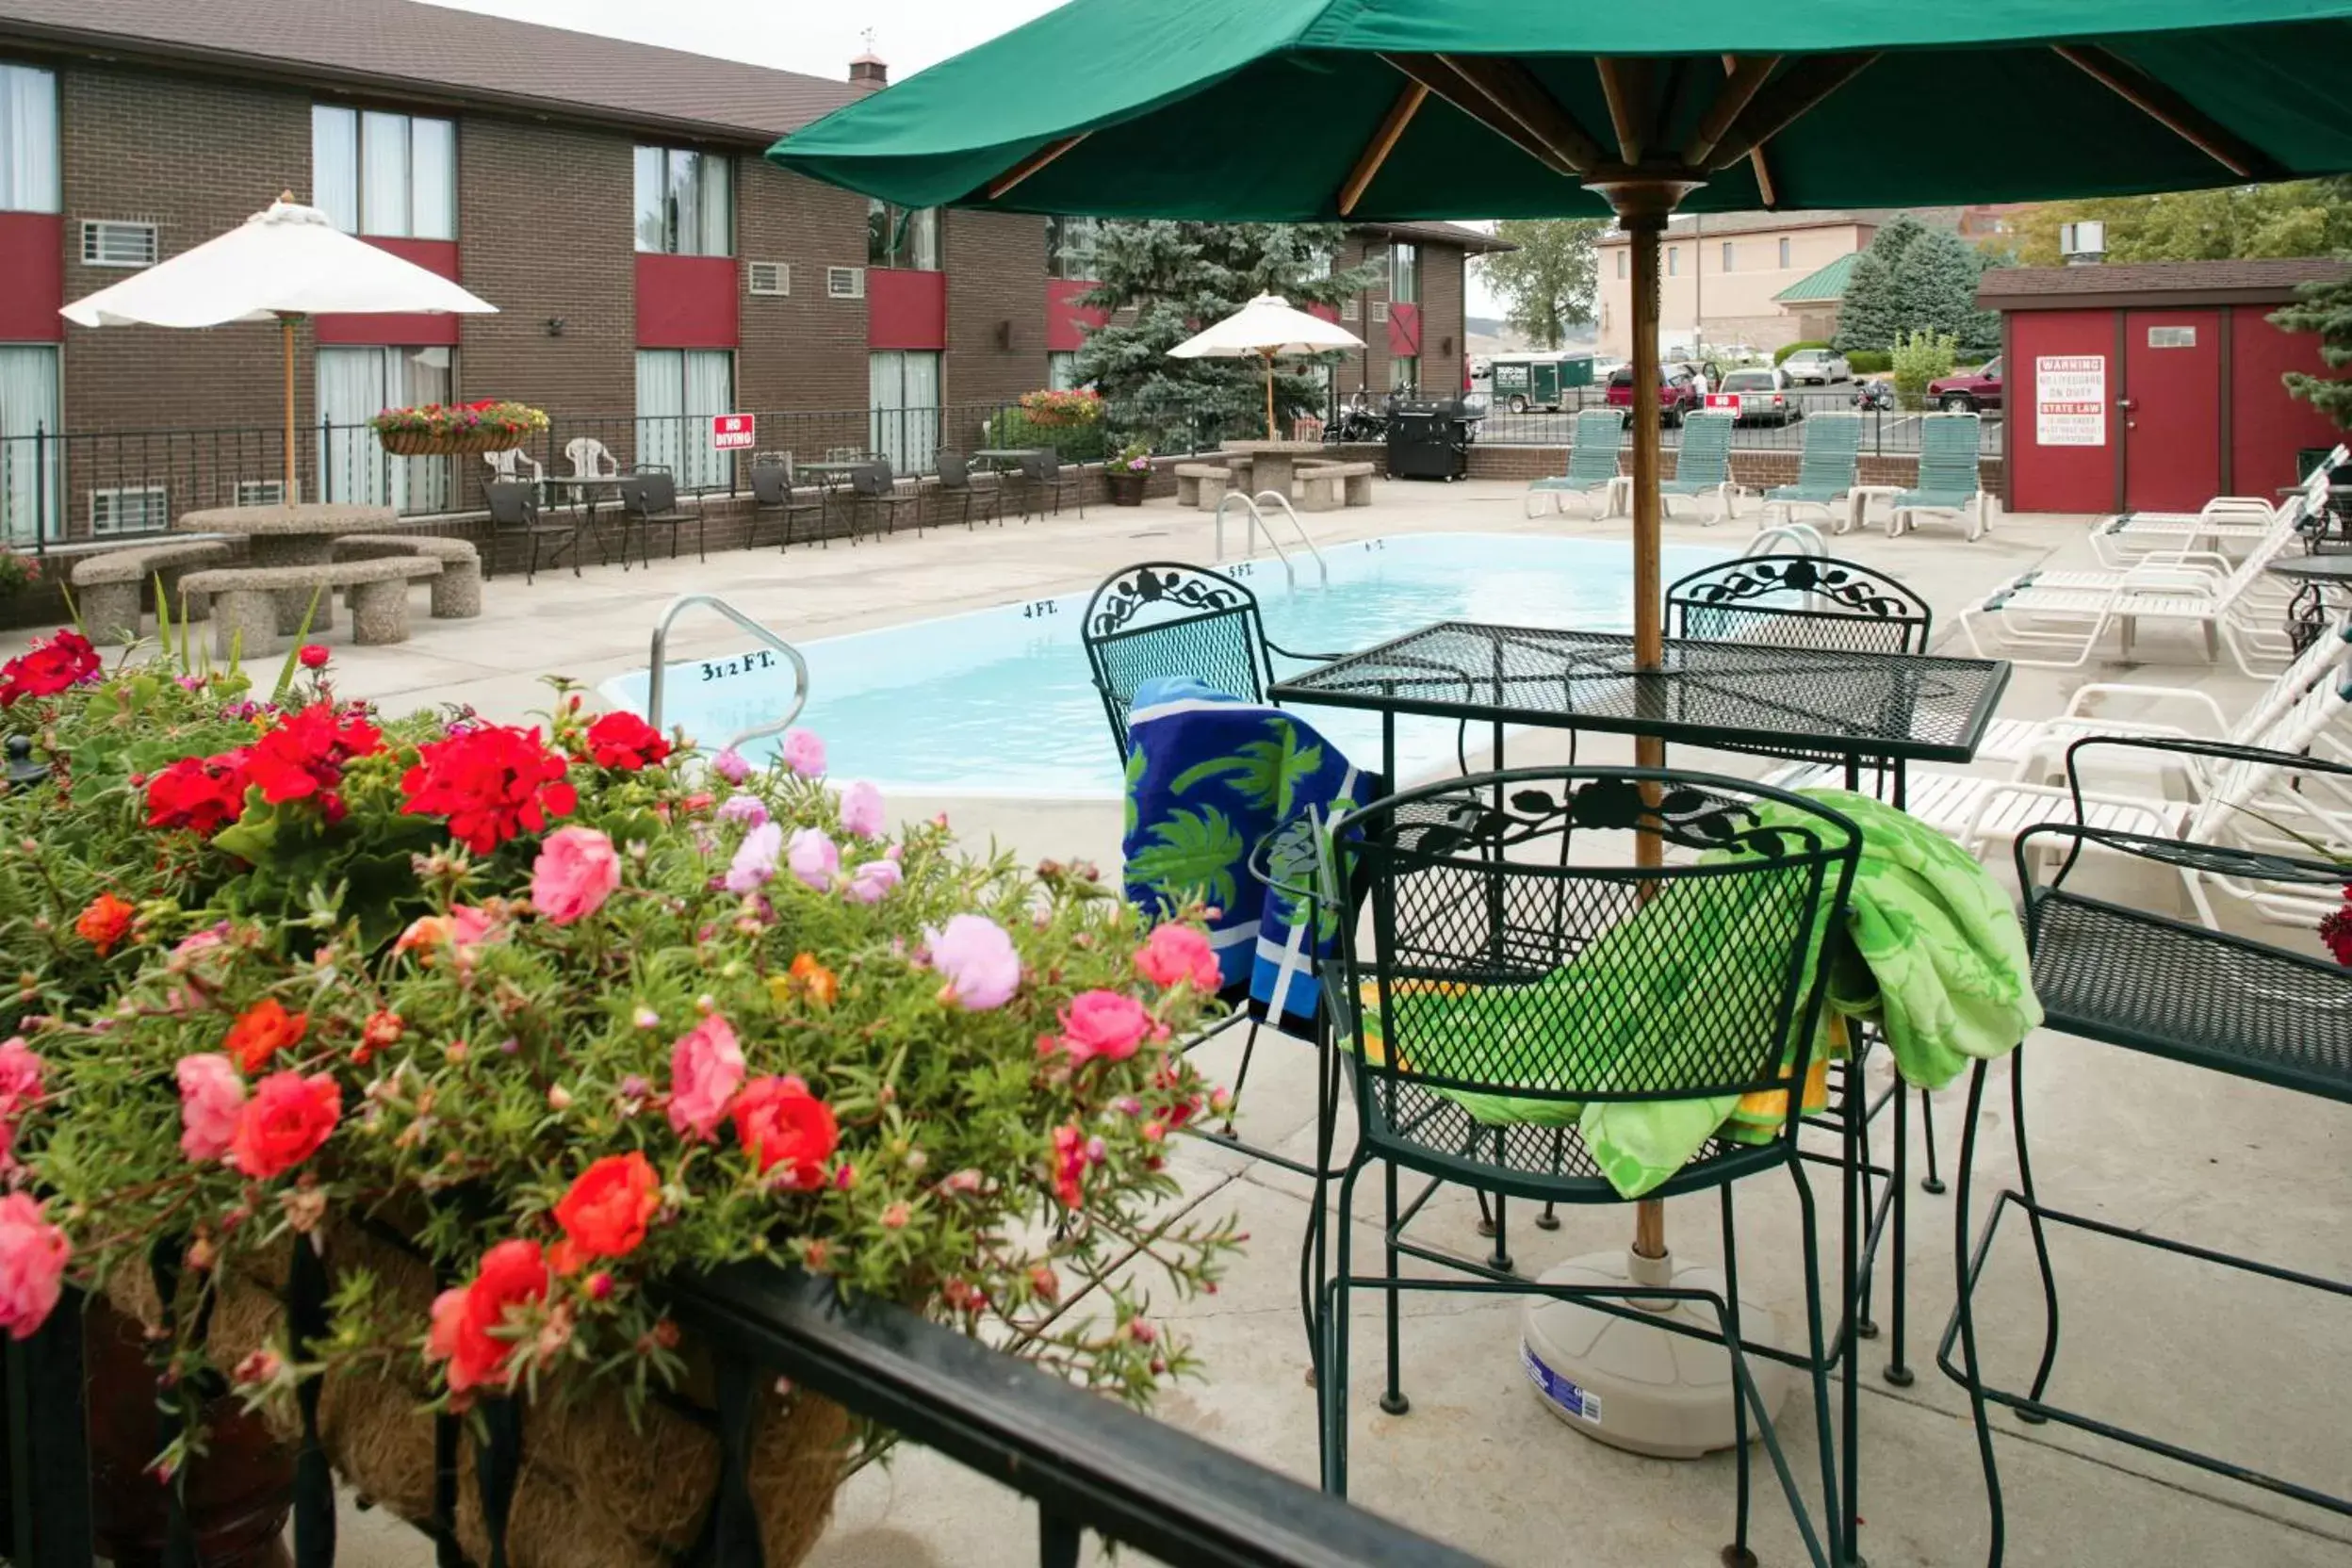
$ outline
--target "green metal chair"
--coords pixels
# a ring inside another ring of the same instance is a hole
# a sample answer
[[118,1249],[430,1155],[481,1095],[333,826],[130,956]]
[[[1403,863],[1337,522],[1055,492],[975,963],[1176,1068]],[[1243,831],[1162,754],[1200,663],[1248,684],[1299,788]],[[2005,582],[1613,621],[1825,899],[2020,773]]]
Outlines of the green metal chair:
[[1921,422],[1921,448],[1917,486],[1895,495],[1888,523],[1889,538],[1915,527],[1920,513],[1949,514],[1964,518],[1972,542],[1989,530],[1989,498],[1982,487],[1980,463],[1982,416],[1972,412],[1926,416]]
[[1696,503],[1702,497],[1715,497],[1716,514],[1701,518],[1708,526],[1733,516],[1738,487],[1730,479],[1728,463],[1735,416],[1726,412],[1689,414],[1685,418],[1681,431],[1674,478],[1660,482],[1661,506],[1671,516],[1674,499],[1682,498]]
[[1620,411],[1610,408],[1584,410],[1577,416],[1568,469],[1564,476],[1539,479],[1528,486],[1526,515],[1538,516],[1546,501],[1555,512],[1564,510],[1564,498],[1574,494],[1590,501],[1596,493],[1602,498],[1595,518],[1611,514],[1620,484],[1619,458],[1624,424]]
[[1763,522],[1770,527],[1777,509],[1781,522],[1792,522],[1798,507],[1814,507],[1835,523],[1834,503],[1848,495],[1856,482],[1862,428],[1861,416],[1852,413],[1825,413],[1807,419],[1797,482],[1769,489],[1764,496]]

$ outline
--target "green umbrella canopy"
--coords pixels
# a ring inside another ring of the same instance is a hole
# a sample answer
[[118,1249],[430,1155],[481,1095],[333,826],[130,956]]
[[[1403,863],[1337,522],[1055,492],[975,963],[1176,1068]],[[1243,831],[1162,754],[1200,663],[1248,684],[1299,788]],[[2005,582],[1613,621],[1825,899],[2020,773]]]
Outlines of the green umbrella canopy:
[[2124,194],[2340,172],[2352,163],[2352,0],[1976,0],[1951,6],[1873,0],[1685,0],[1647,5],[1585,0],[1079,0],[822,120],[777,143],[769,155],[785,168],[900,204],[1135,217],[1282,220],[1601,215],[1611,208],[1585,181],[1629,169],[1706,180],[1680,202],[1684,211],[1866,206]]

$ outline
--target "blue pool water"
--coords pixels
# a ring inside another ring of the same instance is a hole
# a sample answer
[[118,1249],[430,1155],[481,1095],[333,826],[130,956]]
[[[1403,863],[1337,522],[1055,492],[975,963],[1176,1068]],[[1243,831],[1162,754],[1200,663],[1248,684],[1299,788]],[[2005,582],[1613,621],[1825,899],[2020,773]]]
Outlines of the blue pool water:
[[[834,776],[871,779],[897,792],[1116,798],[1121,776],[1079,637],[1086,592],[800,644],[810,669],[811,700],[798,723],[825,737]],[[1307,651],[1353,651],[1442,619],[1598,629],[1630,629],[1631,554],[1625,541],[1450,533],[1402,535],[1333,547],[1327,587],[1307,564],[1292,592],[1278,561],[1235,562],[1223,568],[1252,587],[1274,642]],[[791,695],[790,675],[772,655],[683,661],[669,666],[666,719],[710,746],[776,714]],[[1450,721],[1403,720],[1398,728],[1399,773],[1408,780],[1452,765],[1458,727]],[[1380,765],[1377,715],[1304,708],[1299,711],[1364,767]],[[643,712],[648,681],[641,671],[605,683],[606,701]],[[1722,550],[1684,547],[1665,551],[1666,580],[1723,558]]]

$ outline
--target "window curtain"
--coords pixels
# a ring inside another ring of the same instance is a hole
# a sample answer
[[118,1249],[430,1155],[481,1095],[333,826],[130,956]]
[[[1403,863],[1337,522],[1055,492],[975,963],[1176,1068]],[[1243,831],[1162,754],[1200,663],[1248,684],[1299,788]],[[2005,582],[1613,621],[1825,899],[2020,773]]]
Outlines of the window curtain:
[[15,544],[31,544],[44,526],[49,539],[62,538],[67,531],[61,510],[63,445],[50,438],[43,452],[36,433],[54,439],[59,429],[57,351],[50,347],[0,347],[0,538]]
[[665,155],[661,148],[635,147],[633,167],[635,249],[640,252],[660,253],[667,250]]
[[410,203],[409,119],[404,115],[369,112],[361,117],[363,175],[361,211],[362,233],[380,236],[403,237],[411,234]]
[[680,491],[724,487],[727,482],[730,455],[710,449],[709,419],[713,416],[734,412],[732,355],[723,350],[683,352],[685,418],[680,435],[681,462],[675,471]]
[[888,351],[870,355],[870,445],[874,450],[889,458],[895,473],[921,473],[930,468],[939,445],[939,357],[936,352]]
[[[904,457],[892,460],[899,472],[921,473],[932,468],[939,444],[940,416],[940,361],[939,353],[909,351],[905,354],[905,395],[904,400],[906,451]],[[935,221],[938,209],[931,209]]]
[[312,204],[322,210],[338,230],[355,234],[359,230],[358,122],[355,110],[315,105],[313,112],[313,162]]
[[696,155],[698,224],[690,246],[687,232],[681,220],[680,250],[706,256],[722,256],[731,254],[732,212],[731,160],[721,155]]
[[[446,347],[386,350],[387,406],[449,402],[452,397],[454,351]],[[452,510],[452,470],[455,459],[446,456],[388,459],[391,481],[389,501],[402,514],[439,514]]]
[[0,210],[55,213],[60,210],[59,146],[56,78],[51,73],[25,66],[0,65]]
[[[317,406],[321,425],[315,498],[341,503],[389,504],[392,466],[368,421],[392,403],[387,400],[383,349],[321,346],[317,351]],[[237,476],[268,479],[273,475]]]
[[636,357],[636,400],[635,463],[640,466],[662,466],[680,476],[680,427],[686,411],[684,356],[680,351],[639,351]]
[[454,122],[445,120],[418,118],[411,121],[412,201],[411,229],[416,238],[452,239],[456,235],[456,142]]

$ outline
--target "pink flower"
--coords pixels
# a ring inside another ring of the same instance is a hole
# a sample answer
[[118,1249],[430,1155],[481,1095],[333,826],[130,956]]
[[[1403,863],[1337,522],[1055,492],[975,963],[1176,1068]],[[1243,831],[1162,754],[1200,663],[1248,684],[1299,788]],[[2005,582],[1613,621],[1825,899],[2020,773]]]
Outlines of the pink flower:
[[731,796],[718,808],[716,814],[719,821],[756,827],[769,821],[770,814],[764,803],[756,795],[745,793]]
[[1008,935],[993,922],[982,916],[967,914],[952,917],[943,928],[925,929],[930,964],[948,981],[941,997],[974,1012],[1004,1005],[1017,988],[1021,978],[1021,960]]
[[1135,970],[1143,979],[1164,989],[1188,982],[1196,993],[1213,996],[1221,987],[1220,969],[1207,936],[1189,925],[1170,923],[1156,927],[1133,960]]
[[191,956],[222,945],[231,930],[231,923],[224,919],[209,926],[191,933],[181,940],[172,951],[174,957]]
[[1081,993],[1061,1010],[1062,1044],[1074,1063],[1083,1063],[1098,1057],[1120,1061],[1132,1056],[1153,1023],[1150,1014],[1133,996],[1100,988]]
[[22,1037],[13,1037],[0,1044],[0,1122],[10,1122],[24,1109],[41,1097],[43,1086],[44,1062],[39,1054],[32,1051]]
[[885,858],[866,862],[857,867],[844,890],[844,896],[853,902],[863,905],[876,904],[903,881],[903,871],[896,861]]
[[728,783],[741,786],[754,772],[752,764],[731,746],[714,755],[710,763],[712,771]]
[[840,852],[834,841],[820,829],[806,827],[794,831],[791,838],[787,854],[787,863],[792,874],[804,884],[819,891],[828,890],[840,867]]
[[545,919],[562,926],[594,914],[621,883],[620,859],[609,836],[596,829],[575,825],[564,827],[547,837],[533,863],[530,894],[532,906]]
[[59,1299],[63,1273],[73,1249],[61,1229],[46,1222],[42,1205],[24,1192],[0,1197],[0,1322],[16,1340],[27,1338],[41,1326]]
[[883,799],[878,788],[868,781],[860,780],[851,784],[843,792],[841,804],[841,822],[844,831],[859,838],[876,838],[883,832],[885,812]]
[[773,822],[766,822],[753,828],[743,841],[724,879],[727,890],[741,894],[754,891],[774,876],[783,843],[782,828]]
[[787,729],[781,744],[781,756],[786,764],[797,775],[809,777],[822,776],[826,771],[826,752],[823,741],[812,732],[797,727]]
[[444,945],[451,947],[462,960],[470,950],[497,937],[497,922],[482,908],[456,905],[447,916],[424,916],[411,923],[395,944],[396,953],[418,949],[430,952]]
[[745,1073],[745,1060],[730,1025],[720,1014],[712,1013],[675,1043],[672,1055],[672,1079],[668,1114],[673,1129],[694,1141],[709,1141],[726,1115]]
[[228,1153],[246,1099],[246,1087],[230,1058],[220,1053],[183,1055],[174,1068],[181,1097],[183,1130],[180,1144],[186,1157],[196,1163],[208,1163],[221,1158]]

